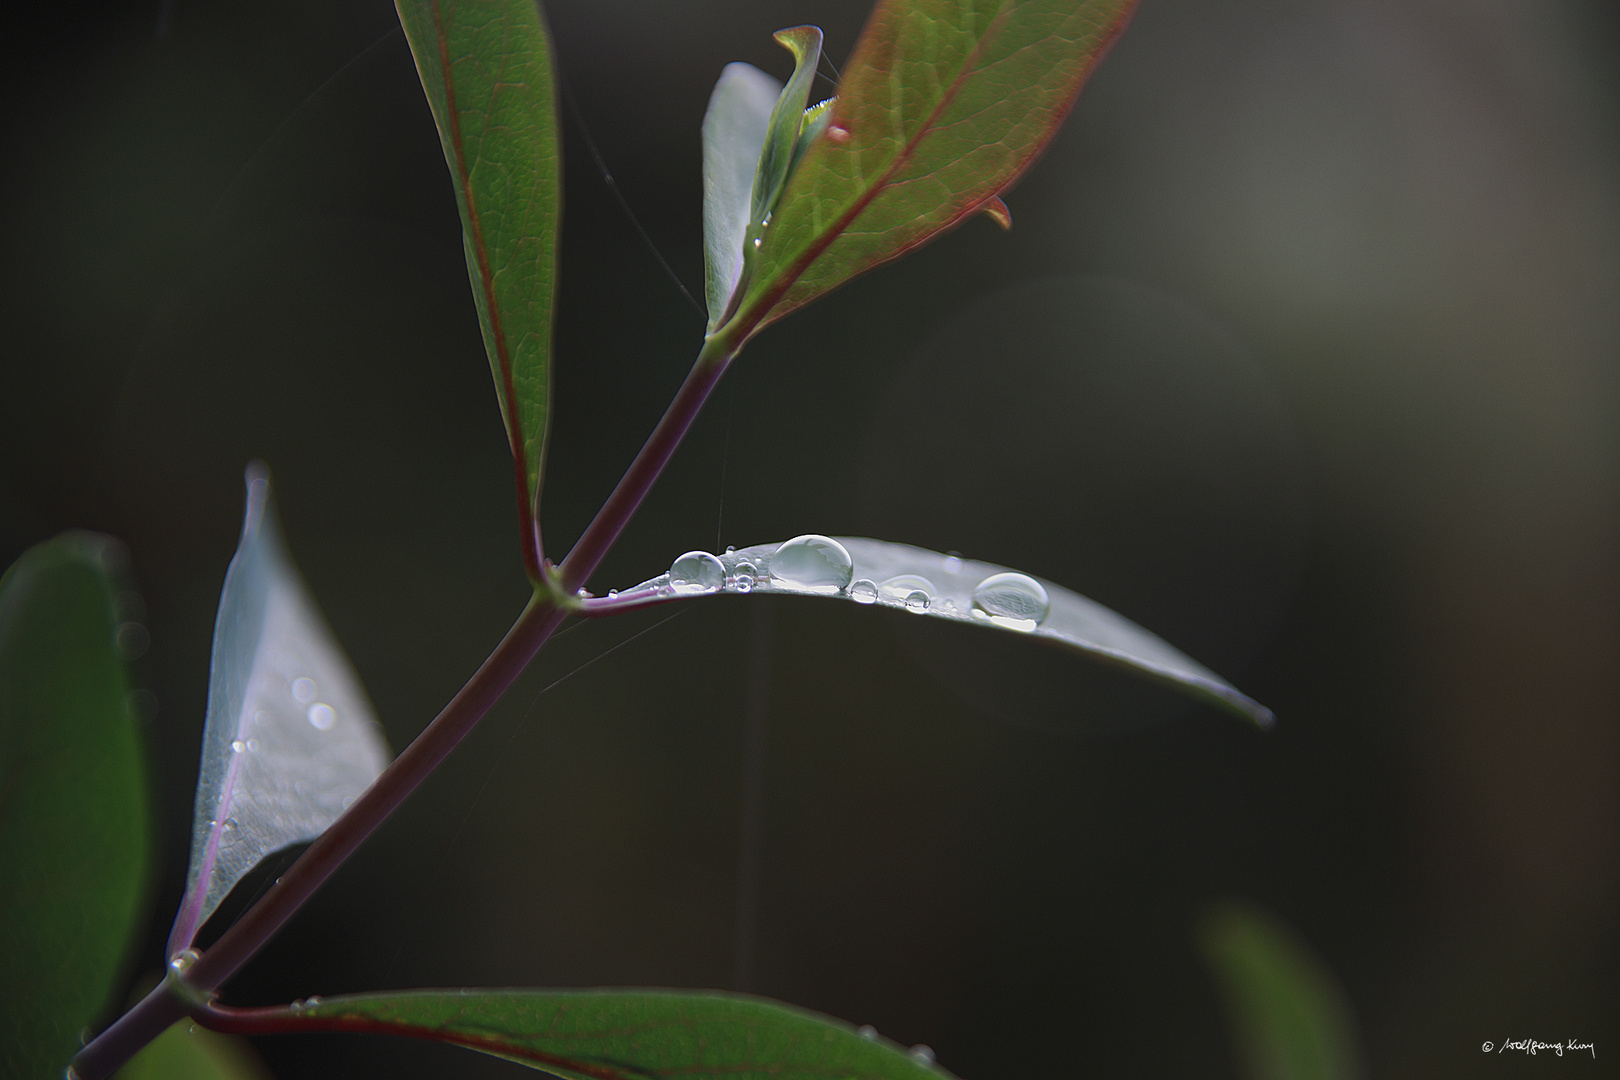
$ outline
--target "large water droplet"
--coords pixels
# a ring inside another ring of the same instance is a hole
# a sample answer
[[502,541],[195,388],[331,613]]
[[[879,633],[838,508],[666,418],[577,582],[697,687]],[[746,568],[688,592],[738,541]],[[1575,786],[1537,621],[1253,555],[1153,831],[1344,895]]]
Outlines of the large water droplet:
[[1014,572],[1004,572],[987,577],[976,588],[972,600],[974,615],[1005,627],[1026,632],[1034,630],[1046,617],[1050,609],[1049,597],[1041,584],[1029,576]]
[[331,729],[335,722],[335,710],[329,705],[325,703],[317,703],[310,706],[307,715],[308,722],[318,730],[325,731]]
[[718,558],[706,551],[690,551],[678,557],[672,564],[669,571],[670,586],[680,595],[702,595],[717,592],[724,586],[726,577],[725,569]]
[[850,598],[858,603],[865,604],[875,603],[878,597],[877,586],[870,580],[865,578],[854,581],[849,587],[848,594]]
[[848,551],[834,539],[816,534],[807,534],[792,539],[779,546],[772,557],[770,571],[773,579],[787,587],[812,592],[826,594],[841,591],[849,585],[853,576],[853,561]]

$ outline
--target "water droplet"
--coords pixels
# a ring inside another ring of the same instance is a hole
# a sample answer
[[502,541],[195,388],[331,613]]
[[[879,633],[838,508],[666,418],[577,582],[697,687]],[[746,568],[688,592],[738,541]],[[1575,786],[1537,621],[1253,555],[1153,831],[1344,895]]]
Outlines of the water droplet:
[[949,552],[944,561],[944,569],[948,572],[955,573],[961,571],[963,564],[958,552]]
[[177,973],[183,973],[193,965],[200,956],[197,950],[188,948],[175,955],[169,962],[169,967]]
[[292,693],[297,702],[307,704],[314,699],[316,692],[316,686],[313,680],[306,677],[301,677],[294,680],[291,687]]
[[705,595],[719,591],[725,584],[726,572],[719,559],[706,551],[690,551],[678,557],[672,564],[669,571],[670,586],[680,595]]
[[259,748],[259,741],[251,738],[246,741],[246,748],[249,753],[257,752]]
[[302,998],[296,999],[290,1003],[290,1009],[295,1012],[303,1010],[305,1003]]
[[924,613],[929,610],[931,603],[931,597],[929,593],[920,589],[912,592],[905,597],[904,603],[907,611],[915,613]]
[[843,144],[848,142],[851,136],[849,128],[842,123],[833,123],[828,126],[825,133],[829,141],[838,144]]
[[728,545],[725,549],[725,553],[729,555],[735,553],[736,550],[735,546],[730,546]]
[[233,831],[238,828],[239,822],[233,817],[225,819],[222,827],[223,831]]
[[934,1054],[931,1048],[924,1044],[917,1044],[911,1048],[910,1055],[911,1059],[916,1062],[922,1064],[931,1064],[934,1060]]
[[1027,632],[1032,631],[1045,619],[1050,609],[1050,602],[1044,586],[1029,576],[1012,571],[993,575],[983,580],[975,590],[972,600],[974,616],[1008,628]]
[[853,582],[849,588],[849,597],[859,603],[864,604],[870,604],[875,603],[878,597],[877,586],[869,579],[860,579]]
[[322,1002],[322,998],[318,995],[312,995],[304,1001],[305,1006],[309,1008],[314,1008],[319,1006]]
[[244,740],[232,740],[231,747],[233,753],[243,753],[247,751],[247,744]]
[[307,715],[309,723],[318,730],[325,731],[331,729],[335,722],[336,716],[333,707],[325,703],[317,703],[310,706]]
[[834,539],[816,534],[806,534],[787,541],[780,545],[772,557],[770,569],[772,579],[786,586],[814,593],[827,594],[841,591],[849,585],[853,576],[853,561],[848,551]]
[[761,237],[755,237],[752,242],[753,246],[756,250],[762,247],[763,241]]
[[352,796],[344,796],[341,802],[342,809],[347,810],[353,803],[356,797]]
[[607,594],[607,598],[611,600],[617,597],[620,591],[616,589],[610,589]]
[[875,1041],[878,1037],[878,1032],[876,1028],[869,1024],[858,1027],[857,1032],[861,1038],[871,1041]]
[[63,1080],[81,1080],[80,1076],[70,1064],[65,1069],[63,1076]]
[[750,562],[744,561],[736,564],[733,570],[732,586],[737,592],[745,594],[751,592],[758,578],[758,569]]
[[930,580],[918,574],[902,574],[884,580],[878,588],[883,599],[899,603],[905,603],[912,593],[920,591],[931,597],[938,591]]

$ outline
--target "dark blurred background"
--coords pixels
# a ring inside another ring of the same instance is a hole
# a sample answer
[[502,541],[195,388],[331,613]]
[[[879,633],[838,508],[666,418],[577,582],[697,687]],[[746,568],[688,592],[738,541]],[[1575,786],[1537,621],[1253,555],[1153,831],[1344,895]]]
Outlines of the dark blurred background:
[[[1620,506],[1620,16],[1606,0],[1147,0],[1044,158],[1010,195],[1012,233],[980,220],[795,315],[753,343],[594,585],[623,586],[660,572],[679,552],[818,532],[876,535],[1005,563],[1066,583],[1154,629],[1277,710],[1272,734],[1073,659],[818,600],[721,600],[585,625],[557,641],[463,749],[228,991],[238,1003],[420,985],[741,985],[930,1046],[966,1078],[1235,1076],[1219,998],[1193,944],[1199,914],[1221,897],[1254,901],[1296,928],[1347,988],[1376,1076],[1598,1075],[1620,1051]],[[506,451],[465,274],[448,173],[392,7],[379,1],[251,3],[38,4],[9,18],[0,235],[0,561],[70,526],[122,536],[145,594],[152,646],[136,667],[157,705],[147,724],[162,862],[131,983],[155,971],[183,872],[214,607],[240,522],[243,465],[257,456],[274,469],[289,545],[399,747],[419,731],[499,638],[525,600]],[[627,201],[691,292],[701,295],[699,121],[722,64],[742,58],[786,76],[773,29],[816,21],[841,62],[865,19],[865,0],[551,0],[561,73]],[[550,552],[565,552],[639,445],[695,355],[703,323],[635,233],[569,119],[554,431],[543,517]],[[516,1077],[518,1066],[405,1042],[324,1037],[260,1042],[277,1077]],[[749,717],[766,732],[756,879],[739,880]],[[1504,1037],[1595,1041],[1598,1061],[1481,1055]],[[736,934],[752,895],[755,933]]]

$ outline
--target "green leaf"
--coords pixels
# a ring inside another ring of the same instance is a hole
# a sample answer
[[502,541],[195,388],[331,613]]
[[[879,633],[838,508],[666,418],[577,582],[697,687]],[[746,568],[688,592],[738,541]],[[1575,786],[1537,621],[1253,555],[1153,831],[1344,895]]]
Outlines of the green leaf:
[[862,272],[918,246],[990,203],[1030,165],[1061,124],[1085,79],[1127,22],[1135,0],[880,0],[843,72],[830,122],[789,178],[755,261],[736,320],[751,333]]
[[268,1080],[268,1073],[249,1048],[245,1040],[208,1031],[188,1021],[183,1021],[172,1026],[132,1058],[116,1075],[116,1080]]
[[551,400],[551,369],[557,233],[560,214],[560,155],[548,35],[535,0],[397,0],[396,6],[438,129],[461,215],[469,275],[514,462],[525,565],[532,579],[539,576],[538,508]]
[[253,1025],[255,1030],[343,1031],[395,1034],[449,1042],[522,1063],[567,1080],[641,1080],[711,1076],[738,1080],[939,1080],[950,1077],[923,1047],[910,1052],[866,1029],[763,999],[706,991],[636,990],[545,991],[523,990],[440,990],[341,997],[309,1002],[275,1019]]
[[0,578],[0,1075],[24,1078],[57,1078],[80,1044],[80,1034],[106,1007],[138,918],[148,865],[149,823],[143,759],[129,704],[129,681],[117,647],[119,586],[112,571],[120,556],[115,541],[87,534],[68,534],[30,550]]
[[718,556],[696,550],[676,558],[669,572],[608,597],[582,599],[578,605],[586,615],[721,593],[795,594],[835,598],[1029,636],[1142,674],[1267,727],[1274,721],[1270,711],[1153,634],[1102,605],[1057,584],[998,565],[872,539],[809,534],[783,542],[732,550]]
[[795,71],[783,89],[770,115],[767,133],[760,155],[754,183],[751,224],[758,229],[771,219],[795,161],[809,95],[821,53],[823,35],[819,28],[806,25],[778,31],[773,38],[792,53],[795,59]]
[[743,245],[751,221],[755,178],[774,106],[782,91],[781,84],[769,75],[743,62],[727,64],[711,95],[702,126],[706,295],[710,332],[721,324],[743,268]]
[[217,615],[187,885],[169,942],[170,956],[188,947],[203,923],[239,880],[271,852],[318,837],[381,772],[391,757],[360,683],[288,557],[272,505],[269,479],[261,466],[250,467],[247,476],[247,503],[240,543],[228,569]]
[[1351,1011],[1347,999],[1329,972],[1294,933],[1271,917],[1248,905],[1228,904],[1215,909],[1205,920],[1200,943],[1223,993],[1245,1075],[1250,1080],[1353,1080],[1364,1075]]

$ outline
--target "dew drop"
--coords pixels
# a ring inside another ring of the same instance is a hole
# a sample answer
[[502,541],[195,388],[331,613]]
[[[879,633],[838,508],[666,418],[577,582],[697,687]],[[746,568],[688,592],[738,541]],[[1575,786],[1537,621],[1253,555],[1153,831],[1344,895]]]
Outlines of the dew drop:
[[306,677],[300,677],[293,681],[291,689],[295,700],[306,705],[314,699],[316,692],[316,686],[313,680]]
[[914,613],[925,613],[929,610],[932,598],[928,592],[919,589],[910,593],[905,597],[904,604],[907,611]]
[[837,144],[843,144],[848,142],[851,136],[849,128],[842,123],[833,123],[827,127],[825,134],[828,140]]
[[615,589],[610,589],[606,595],[608,599],[615,599],[619,594],[619,590]]
[[935,585],[928,579],[918,574],[902,574],[884,580],[879,587],[881,597],[886,600],[904,604],[912,594],[919,591],[930,597],[936,594]]
[[875,603],[878,597],[877,586],[869,579],[860,579],[853,582],[849,587],[848,596],[857,603],[866,604]]
[[70,1065],[65,1068],[63,1076],[63,1080],[81,1080],[80,1074]]
[[849,585],[853,576],[853,561],[848,551],[834,539],[817,534],[806,534],[787,541],[780,545],[772,557],[770,569],[772,578],[788,587],[821,594],[829,594],[841,591]]
[[322,1002],[322,998],[318,995],[312,995],[303,1002],[307,1008],[314,1008],[319,1006]]
[[879,1033],[875,1027],[869,1024],[858,1027],[857,1031],[858,1035],[862,1038],[869,1041],[876,1041]]
[[913,1061],[922,1064],[931,1064],[934,1060],[934,1054],[931,1048],[925,1044],[917,1044],[911,1048],[910,1056]]
[[725,553],[729,555],[735,553],[736,549],[735,546],[728,545],[725,549]]
[[245,741],[239,739],[232,741],[231,746],[233,753],[243,753],[247,751],[248,747]]
[[335,722],[335,710],[327,703],[315,703],[308,709],[307,718],[310,724],[318,730],[325,731],[331,729]]
[[972,600],[974,616],[1008,628],[1027,632],[1032,631],[1045,619],[1050,609],[1050,602],[1044,586],[1029,576],[1012,571],[993,575],[983,580],[975,590]]
[[238,828],[239,822],[233,817],[229,817],[223,823],[223,831],[233,831]]
[[703,595],[717,592],[724,586],[726,577],[725,569],[718,558],[706,551],[690,551],[676,558],[669,569],[670,585],[678,595]]
[[169,962],[169,967],[177,973],[183,973],[193,965],[200,956],[197,950],[188,948],[176,954]]
[[745,594],[751,592],[758,578],[758,570],[752,563],[745,561],[737,564],[733,571],[732,586],[737,592]]
[[251,738],[246,741],[246,749],[249,753],[253,753],[257,752],[259,748],[259,741]]
[[962,570],[963,563],[959,553],[953,552],[949,552],[944,561],[944,568],[947,572],[956,573]]

